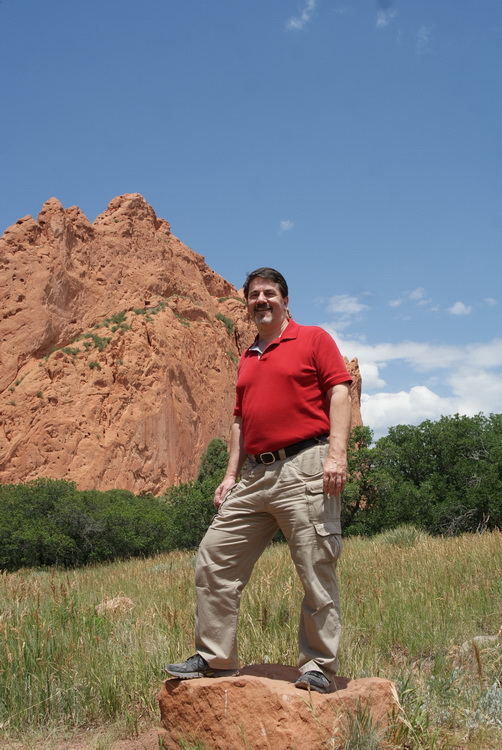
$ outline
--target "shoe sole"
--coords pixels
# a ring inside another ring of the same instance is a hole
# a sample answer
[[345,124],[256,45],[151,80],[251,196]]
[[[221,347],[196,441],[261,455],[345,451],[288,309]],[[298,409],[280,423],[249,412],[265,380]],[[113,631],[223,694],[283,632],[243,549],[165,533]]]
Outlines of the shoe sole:
[[165,667],[164,671],[171,676],[178,679],[185,680],[203,678],[214,678],[235,676],[239,674],[239,670],[216,670],[204,672],[196,672],[182,673],[174,671],[170,671]]
[[328,688],[321,687],[317,687],[309,683],[303,681],[301,682],[295,682],[294,685],[297,688],[305,690],[311,690],[323,694],[327,693]]

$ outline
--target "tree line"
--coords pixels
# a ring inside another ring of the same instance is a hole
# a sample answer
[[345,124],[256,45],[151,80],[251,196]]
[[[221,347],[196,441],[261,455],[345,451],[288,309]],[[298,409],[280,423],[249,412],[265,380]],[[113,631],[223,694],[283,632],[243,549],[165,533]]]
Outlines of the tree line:
[[388,435],[381,438],[372,446],[372,432],[366,427],[355,428],[352,433],[349,448],[349,464],[350,478],[344,494],[343,513],[343,524],[346,534],[372,534],[405,523],[413,524],[435,535],[453,535],[465,532],[477,532],[502,527],[502,414],[480,415],[470,417],[457,415],[443,418],[435,422],[428,420],[417,426],[402,425],[390,428]]
[[[442,417],[438,422],[426,421],[417,426],[401,425],[390,429],[388,434],[374,443],[371,429],[359,426],[352,431],[349,448],[349,477],[342,501],[342,527],[345,535],[371,535],[404,524],[411,524],[432,534],[453,535],[502,527],[502,415]],[[41,479],[21,484],[0,486],[0,569],[12,571],[21,567],[35,567],[55,565],[73,567],[137,556],[150,556],[160,552],[197,547],[214,513],[212,497],[224,474],[228,458],[226,445],[221,439],[211,441],[202,459],[196,480],[170,488],[160,497],[117,489],[105,491],[77,490],[74,483],[64,480]]]

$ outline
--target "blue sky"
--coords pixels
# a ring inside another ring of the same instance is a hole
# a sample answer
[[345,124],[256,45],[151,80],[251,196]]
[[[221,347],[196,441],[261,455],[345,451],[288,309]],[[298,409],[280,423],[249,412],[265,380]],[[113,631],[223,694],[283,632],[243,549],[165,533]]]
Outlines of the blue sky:
[[117,194],[139,191],[185,244],[203,255],[212,268],[239,288],[248,270],[267,264],[283,271],[290,285],[290,308],[297,322],[322,325],[332,332],[345,356],[358,356],[363,374],[363,418],[379,437],[393,424],[414,424],[450,413],[502,412],[501,254],[502,214],[502,106],[500,74],[502,67],[502,3],[498,0],[220,0],[50,0],[2,0],[0,7],[3,42],[1,52],[0,231],[28,213],[36,217],[44,201],[55,195],[66,207],[77,204],[92,221]]

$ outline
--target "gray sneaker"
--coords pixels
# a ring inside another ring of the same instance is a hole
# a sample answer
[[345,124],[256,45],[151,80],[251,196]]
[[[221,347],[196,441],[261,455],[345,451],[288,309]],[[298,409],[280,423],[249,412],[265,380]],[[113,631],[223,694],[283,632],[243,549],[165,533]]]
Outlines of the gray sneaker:
[[301,675],[294,684],[298,688],[308,690],[312,690],[321,693],[326,693],[330,685],[328,678],[320,671],[308,671]]
[[238,674],[238,670],[224,670],[214,669],[209,666],[205,659],[198,654],[196,654],[184,662],[176,664],[168,664],[164,669],[170,676],[180,679],[191,679],[207,677],[210,678],[234,676]]

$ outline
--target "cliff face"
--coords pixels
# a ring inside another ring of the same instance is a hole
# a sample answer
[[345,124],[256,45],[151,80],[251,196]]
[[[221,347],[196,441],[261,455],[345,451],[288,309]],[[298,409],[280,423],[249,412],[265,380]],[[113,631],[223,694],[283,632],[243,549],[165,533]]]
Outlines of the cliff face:
[[[77,207],[66,209],[54,198],[45,203],[36,221],[28,215],[6,230],[0,243],[0,482],[15,483],[43,476],[72,479],[80,489],[117,487],[160,493],[169,485],[195,477],[202,452],[213,437],[228,438],[238,356],[253,339],[254,329],[248,321],[244,301],[235,288],[209,268],[203,259],[171,234],[168,222],[158,218],[140,194],[130,194],[116,197],[92,225]],[[353,423],[361,423],[356,390],[357,407]],[[357,361],[350,364],[357,379]]]

